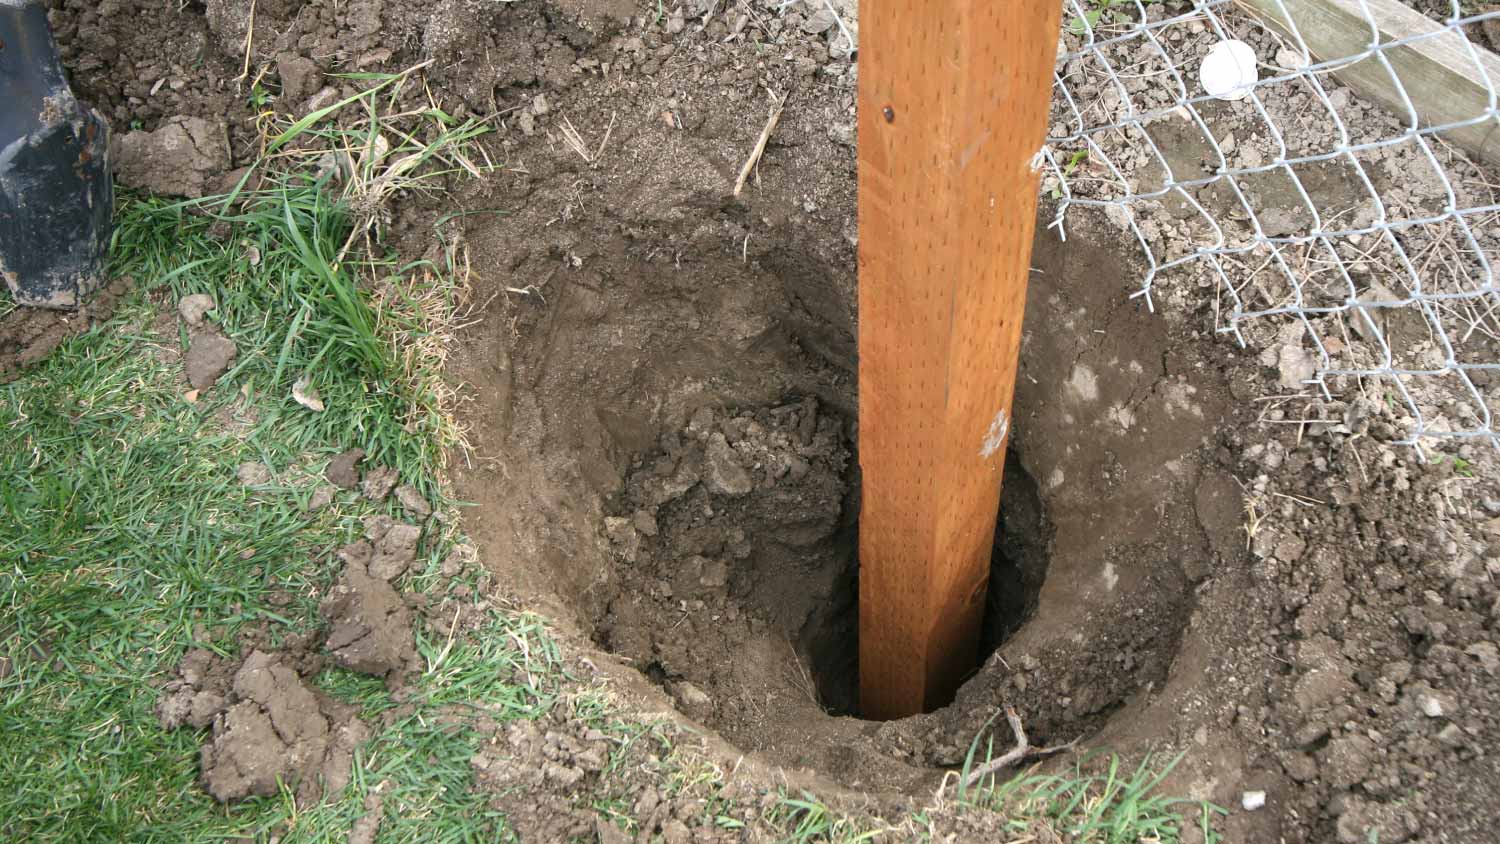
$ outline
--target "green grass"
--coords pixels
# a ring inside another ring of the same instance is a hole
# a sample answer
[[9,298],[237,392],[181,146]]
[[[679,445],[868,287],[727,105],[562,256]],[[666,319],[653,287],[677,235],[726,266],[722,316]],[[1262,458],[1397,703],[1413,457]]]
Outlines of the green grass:
[[[995,812],[1005,818],[1004,826],[1020,836],[1038,824],[1047,825],[1066,840],[1078,844],[1133,844],[1144,841],[1171,844],[1181,841],[1185,826],[1196,826],[1208,844],[1219,841],[1212,822],[1227,811],[1210,803],[1172,798],[1158,792],[1158,788],[1182,760],[1181,754],[1163,765],[1149,755],[1129,770],[1118,756],[1093,752],[1080,758],[1070,774],[1021,773],[1001,782],[991,775],[971,788],[959,787],[957,794],[958,805]],[[965,782],[977,758],[977,737],[966,759],[959,781]],[[985,761],[993,757],[993,738],[986,743]]]
[[1132,0],[1085,0],[1083,13],[1072,17],[1066,24],[1066,30],[1073,35],[1082,37],[1094,32],[1101,27],[1129,24],[1133,21],[1136,8]]
[[[431,168],[478,131],[427,114],[439,140],[425,144],[378,116],[374,96],[351,99],[366,115],[346,131],[303,122],[300,140],[338,146],[355,166],[341,177],[313,169],[314,154],[284,131],[285,156],[267,162],[263,187],[230,203],[121,198],[111,254],[113,272],[134,277],[139,285],[107,325],[65,342],[49,359],[0,391],[0,608],[0,838],[38,841],[212,841],[243,834],[303,841],[343,840],[370,787],[388,779],[386,840],[495,840],[505,829],[470,786],[469,759],[480,738],[470,730],[428,730],[438,710],[460,700],[501,718],[534,717],[551,706],[557,651],[534,618],[495,612],[478,637],[449,639],[444,631],[416,631],[426,669],[410,687],[412,712],[376,734],[362,751],[353,786],[337,802],[299,811],[287,797],[220,807],[196,785],[199,732],[160,730],[153,712],[159,688],[190,645],[233,654],[246,627],[262,627],[270,641],[317,626],[316,602],[336,573],[329,550],[358,532],[360,518],[379,508],[347,492],[317,515],[302,510],[329,456],[356,445],[434,498],[444,449],[452,443],[432,360],[422,355],[454,307],[454,281],[438,266],[398,263],[366,232],[373,207],[349,201],[354,193],[422,188]],[[182,380],[177,350],[185,339],[172,305],[191,291],[215,296],[211,321],[239,347],[235,365],[212,390],[193,400]],[[397,705],[381,684],[332,670],[318,679],[331,693],[359,701],[368,721]],[[316,414],[291,399],[291,383],[304,376],[321,392],[327,411]],[[244,461],[260,461],[275,473],[271,484],[247,489],[234,471]],[[424,564],[434,572],[453,537],[429,541]],[[521,683],[506,668],[529,662]]]

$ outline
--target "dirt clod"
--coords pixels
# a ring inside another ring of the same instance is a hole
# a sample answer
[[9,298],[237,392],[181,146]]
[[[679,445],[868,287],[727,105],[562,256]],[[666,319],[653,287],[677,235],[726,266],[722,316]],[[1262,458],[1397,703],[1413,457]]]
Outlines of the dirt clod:
[[330,483],[341,489],[353,489],[359,482],[359,476],[357,466],[364,456],[363,449],[353,448],[334,457],[329,463],[325,471],[325,476]]
[[271,483],[273,476],[271,470],[263,463],[256,461],[248,461],[243,463],[237,468],[236,475],[239,481],[246,486],[261,486]]
[[222,802],[276,794],[280,783],[294,785],[300,805],[313,802],[325,793],[336,794],[348,783],[353,750],[368,737],[368,728],[354,715],[354,707],[333,700],[306,685],[296,671],[277,655],[256,650],[241,664],[232,681],[230,706],[214,718],[212,739],[201,750],[202,781],[209,793]]
[[168,730],[175,729],[185,724],[198,728],[207,728],[225,707],[229,697],[235,669],[228,661],[205,649],[193,649],[186,654],[178,667],[176,678],[166,684],[155,708],[156,715],[162,727]]
[[313,513],[323,509],[332,503],[336,491],[334,487],[327,485],[322,485],[313,491],[305,507],[306,512]]
[[177,116],[170,118],[154,131],[135,130],[115,139],[111,153],[115,176],[121,184],[159,194],[196,198],[204,196],[230,166],[231,159],[225,125],[198,117]]
[[277,57],[276,64],[282,87],[282,96],[289,104],[299,105],[319,87],[317,66],[312,60],[293,53],[284,53]]
[[586,840],[596,832],[593,813],[578,810],[569,795],[588,793],[588,788],[597,783],[609,757],[609,744],[602,735],[590,736],[581,723],[549,717],[541,721],[515,721],[469,761],[479,787],[494,794],[495,804],[502,810],[522,841],[555,841]]
[[388,581],[392,581],[407,571],[415,560],[417,548],[421,533],[420,526],[405,524],[393,524],[374,544],[374,552],[368,570],[371,576]]
[[405,484],[395,488],[394,493],[403,508],[415,518],[424,519],[432,513],[432,509],[430,505],[415,486],[409,484]]
[[207,294],[198,293],[185,296],[178,302],[178,313],[188,325],[193,328],[199,327],[203,322],[204,315],[215,308],[215,300]]
[[129,279],[118,279],[99,292],[76,313],[48,309],[20,307],[0,318],[0,384],[8,383],[18,377],[23,370],[43,360],[66,339],[106,319],[113,313],[118,301],[130,288],[133,282]]
[[379,466],[367,472],[363,482],[362,493],[367,499],[377,502],[385,500],[391,493],[399,480],[397,472],[393,467]]
[[351,826],[346,844],[375,844],[383,817],[383,803],[382,788],[376,787],[366,797],[363,804],[364,813]]
[[210,329],[192,335],[185,355],[184,364],[188,380],[193,389],[204,390],[210,389],[228,369],[237,356],[237,350],[233,342],[216,330]]
[[345,556],[346,563],[343,573],[320,605],[320,612],[331,628],[325,646],[339,665],[357,672],[379,676],[402,670],[414,655],[410,612],[395,589],[385,580],[372,576],[356,555]]

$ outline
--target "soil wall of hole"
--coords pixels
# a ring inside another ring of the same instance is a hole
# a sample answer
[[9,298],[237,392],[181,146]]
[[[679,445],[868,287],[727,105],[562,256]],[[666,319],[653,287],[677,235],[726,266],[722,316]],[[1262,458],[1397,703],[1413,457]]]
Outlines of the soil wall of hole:
[[594,242],[582,265],[549,270],[547,294],[496,300],[485,328],[468,340],[460,365],[474,397],[476,454],[493,456],[460,475],[460,493],[480,503],[473,521],[486,552],[524,590],[541,597],[607,655],[645,674],[687,716],[779,764],[811,767],[853,786],[905,788],[959,762],[973,736],[1004,701],[1018,706],[1036,744],[1055,743],[1094,733],[1140,693],[1161,687],[1178,653],[1195,583],[1209,575],[1222,555],[1237,553],[1239,510],[1236,488],[1211,460],[1214,426],[1223,413],[1226,387],[1161,321],[1122,297],[1123,270],[1105,249],[1040,236],[1028,307],[1006,519],[1017,535],[1000,535],[1002,576],[1031,589],[995,593],[990,643],[1005,639],[948,707],[928,715],[879,725],[856,718],[854,626],[857,446],[852,265],[834,265],[797,237],[749,262],[713,231],[735,211],[718,208],[696,232],[673,226]]

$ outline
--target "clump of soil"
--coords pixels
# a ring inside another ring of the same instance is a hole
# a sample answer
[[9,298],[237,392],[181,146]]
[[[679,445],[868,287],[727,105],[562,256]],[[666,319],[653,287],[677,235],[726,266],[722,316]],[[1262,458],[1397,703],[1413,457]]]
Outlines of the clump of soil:
[[364,456],[364,449],[354,448],[341,453],[330,460],[324,472],[328,482],[341,489],[353,489],[359,482],[359,474],[357,466]]
[[356,716],[356,707],[336,701],[306,684],[284,655],[255,650],[238,666],[204,650],[190,651],[179,667],[178,678],[167,685],[156,709],[163,728],[212,726],[212,737],[201,749],[201,779],[205,789],[222,803],[254,796],[274,796],[283,783],[294,788],[299,804],[308,806],[327,794],[337,794],[348,783],[354,749],[370,735],[367,727]]
[[121,184],[158,194],[199,198],[214,189],[230,166],[231,157],[225,125],[197,117],[176,116],[166,121],[155,131],[136,130],[117,137],[112,141],[111,164],[116,178]]
[[[799,683],[808,697],[817,698],[807,664],[819,658],[844,658],[822,652],[829,626],[850,610],[850,538],[844,513],[849,458],[843,419],[810,397],[768,408],[726,413],[700,407],[683,431],[664,432],[657,449],[639,456],[604,524],[620,580],[596,633],[602,645],[669,685],[695,716],[723,725],[754,725],[767,686],[783,692],[786,682]],[[766,671],[745,671],[747,660],[762,661]],[[837,704],[846,711],[852,702],[845,698]]]
[[[776,796],[765,794],[756,784],[765,772],[743,758],[724,773],[721,786],[699,779],[675,785],[664,780],[668,772],[682,773],[678,761],[667,758],[683,744],[702,750],[701,741],[677,730],[649,729],[628,733],[598,728],[570,712],[566,701],[537,720],[519,720],[501,727],[479,721],[478,728],[490,732],[490,739],[470,761],[477,787],[491,795],[490,806],[501,811],[522,841],[597,841],[601,844],[627,844],[638,841],[687,842],[737,842],[766,840],[763,821]],[[593,809],[604,801],[619,808],[607,816]],[[623,819],[635,822],[629,834],[618,825]],[[578,795],[588,795],[593,804],[579,803]]]
[[609,761],[612,748],[604,734],[594,730],[579,730],[574,726],[551,718],[544,722],[525,720],[515,721],[469,761],[479,787],[496,794],[495,799],[523,840],[570,840],[594,832],[593,813],[572,806],[571,794],[588,793],[590,784],[596,784]]
[[371,675],[393,677],[403,671],[415,659],[411,612],[390,581],[404,573],[414,561],[421,528],[413,525],[396,524],[386,517],[373,517],[366,523],[366,537],[340,549],[339,554],[346,567],[319,607],[329,627],[326,646],[336,663],[347,669]]
[[187,379],[193,390],[206,390],[212,387],[229,368],[237,356],[237,348],[233,342],[216,329],[210,327],[194,332],[191,336],[184,357],[184,366]]
[[316,801],[325,793],[337,793],[348,782],[353,750],[370,735],[352,707],[327,696],[303,679],[324,668],[323,650],[343,669],[384,677],[394,688],[415,659],[412,612],[388,579],[402,575],[414,560],[421,528],[378,516],[368,519],[365,537],[339,550],[346,567],[319,607],[328,628],[326,634],[292,634],[276,652],[259,648],[265,631],[252,630],[242,637],[243,660],[230,660],[203,649],[190,650],[179,665],[174,679],[165,684],[155,710],[163,728],[211,728],[211,737],[201,750],[201,779],[205,789],[221,802],[276,794],[281,783],[293,787],[300,805]]
[[43,360],[63,341],[108,319],[113,313],[118,302],[133,286],[133,280],[121,277],[95,293],[86,304],[74,312],[35,308],[18,308],[0,318],[0,385],[17,379],[23,370]]

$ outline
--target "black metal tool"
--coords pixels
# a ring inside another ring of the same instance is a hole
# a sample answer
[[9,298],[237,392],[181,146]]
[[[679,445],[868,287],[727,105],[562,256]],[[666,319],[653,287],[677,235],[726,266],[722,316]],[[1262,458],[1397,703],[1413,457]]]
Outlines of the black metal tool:
[[101,115],[78,104],[64,76],[56,44],[48,28],[46,6],[39,0],[0,0],[0,273],[18,304],[61,309],[75,308],[104,282],[103,258],[109,241],[113,196],[108,160],[108,126]]

